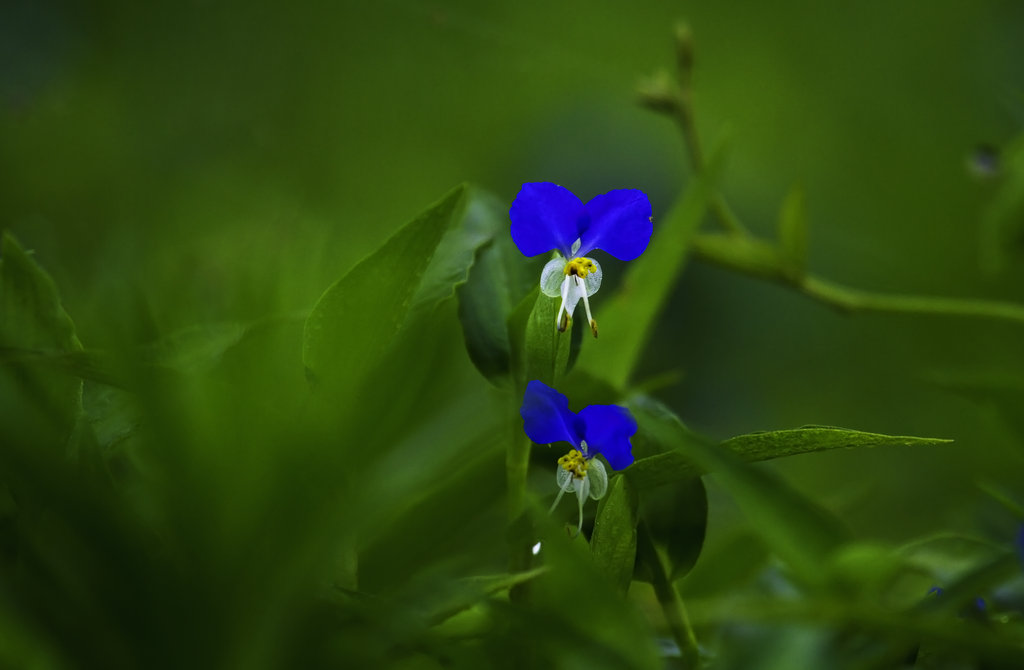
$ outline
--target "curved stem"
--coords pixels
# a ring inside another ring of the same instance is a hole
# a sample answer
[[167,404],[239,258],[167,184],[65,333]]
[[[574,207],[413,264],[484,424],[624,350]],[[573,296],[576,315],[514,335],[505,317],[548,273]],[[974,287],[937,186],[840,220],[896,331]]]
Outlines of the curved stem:
[[718,234],[702,234],[693,237],[692,248],[695,256],[725,268],[747,275],[776,282],[794,289],[812,299],[846,313],[880,313],[985,318],[1024,323],[1024,305],[1012,302],[871,292],[850,287],[813,275],[793,271],[784,258],[769,245],[750,236],[741,237]]
[[698,668],[700,664],[699,651],[697,641],[684,606],[674,585],[669,578],[644,521],[641,520],[637,528],[637,542],[638,558],[642,559],[650,571],[656,597],[661,607],[667,623],[680,650],[684,668]]

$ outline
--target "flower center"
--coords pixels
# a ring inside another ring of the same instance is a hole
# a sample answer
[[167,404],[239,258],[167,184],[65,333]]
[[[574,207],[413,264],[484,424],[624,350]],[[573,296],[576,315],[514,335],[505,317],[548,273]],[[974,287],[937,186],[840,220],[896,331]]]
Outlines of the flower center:
[[597,268],[595,264],[591,259],[583,257],[576,257],[571,260],[565,265],[564,272],[565,276],[574,275],[581,278],[585,278],[589,273],[597,272]]
[[586,475],[588,467],[588,463],[580,450],[574,448],[568,453],[558,459],[558,465],[571,474],[577,479],[583,479]]

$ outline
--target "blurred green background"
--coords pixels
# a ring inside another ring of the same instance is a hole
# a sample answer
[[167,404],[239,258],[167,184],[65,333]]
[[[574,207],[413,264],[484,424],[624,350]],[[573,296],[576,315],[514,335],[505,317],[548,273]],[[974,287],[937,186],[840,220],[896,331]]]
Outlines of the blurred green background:
[[[772,236],[781,200],[795,183],[805,189],[811,226],[810,269],[824,277],[869,290],[1024,301],[1019,208],[997,222],[1013,242],[1000,263],[985,262],[986,216],[1018,172],[978,178],[968,167],[979,144],[1006,147],[1024,128],[1024,5],[1014,1],[903,3],[875,1],[842,7],[808,2],[518,2],[418,1],[273,3],[269,2],[9,2],[0,5],[0,221],[50,271],[86,347],[116,350],[153,341],[182,328],[308,310],[324,289],[422,208],[462,181],[474,181],[510,202],[524,181],[555,181],[586,199],[612,188],[641,188],[651,196],[656,219],[690,180],[681,138],[672,123],[634,104],[638,79],[673,64],[672,27],[685,19],[696,37],[696,120],[706,146],[730,138],[722,190],[742,219],[758,234]],[[983,320],[839,314],[787,290],[698,262],[689,266],[643,362],[647,373],[679,369],[683,380],[659,393],[692,427],[715,437],[815,423],[890,433],[954,438],[949,447],[819,454],[773,464],[795,486],[841,514],[860,536],[895,541],[940,530],[1010,529],[975,485],[984,480],[1018,492],[1024,479],[1021,408],[1024,392],[1024,326]],[[712,503],[712,538],[736,520],[720,495]]]

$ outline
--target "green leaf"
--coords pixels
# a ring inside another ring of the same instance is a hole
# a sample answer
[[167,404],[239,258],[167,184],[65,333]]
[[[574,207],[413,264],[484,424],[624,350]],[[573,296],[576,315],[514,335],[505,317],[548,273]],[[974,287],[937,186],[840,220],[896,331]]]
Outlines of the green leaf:
[[690,571],[701,553],[707,528],[708,506],[706,490],[702,478],[696,476],[678,481],[668,486],[643,490],[641,501],[642,514],[652,538],[665,548],[669,563],[670,578],[674,580],[682,577]]
[[461,185],[403,227],[379,249],[354,267],[343,277],[325,291],[307,319],[304,330],[303,361],[313,381],[327,386],[340,396],[351,393],[384,356],[413,311],[431,306],[454,289],[453,280],[459,275],[447,264],[431,266],[444,236],[460,220],[465,205],[466,189]]
[[1012,139],[999,153],[999,176],[995,191],[982,214],[979,226],[981,265],[984,270],[992,274],[1004,271],[1012,264],[1020,261],[1020,242],[1024,232],[1024,168],[1024,133]]
[[633,574],[636,557],[637,537],[636,533],[638,500],[636,492],[627,478],[617,474],[613,477],[606,495],[601,501],[597,513],[591,540],[591,548],[596,562],[603,572],[609,576],[616,587],[623,593],[627,590]]
[[807,426],[797,429],[760,432],[742,435],[726,440],[723,444],[746,461],[759,461],[826,450],[892,446],[933,446],[951,443],[949,439],[886,435],[826,426]]
[[458,288],[459,315],[467,350],[471,360],[484,377],[497,386],[505,386],[510,383],[511,369],[511,352],[508,322],[513,310],[538,282],[540,267],[524,257],[515,246],[507,230],[505,206],[492,196],[482,194],[469,202],[466,218],[482,220],[491,236],[490,241],[479,249],[467,281]]
[[[739,436],[725,440],[722,444],[743,460],[752,462],[835,449],[860,448],[887,446],[934,446],[953,442],[947,439],[904,436],[893,436],[826,426],[808,426],[796,429],[753,433]],[[642,489],[688,479],[702,472],[697,464],[680,451],[664,451],[638,460],[625,471],[638,487]],[[698,441],[702,439],[680,427],[690,440]]]
[[664,221],[656,226],[649,245],[642,256],[628,264],[621,288],[610,299],[602,301],[594,300],[595,317],[602,326],[599,341],[584,349],[579,356],[579,367],[604,379],[619,389],[625,386],[642,353],[661,312],[675,287],[687,259],[691,239],[705,215],[723,160],[723,152],[720,148],[713,155],[705,174],[693,181],[683,195],[664,217]]
[[486,598],[533,580],[546,572],[547,568],[542,566],[528,571],[490,576],[469,577],[460,580],[449,590],[443,591],[438,601],[430,604],[428,618],[432,624],[439,624],[460,612],[467,609]]
[[513,363],[519,388],[524,388],[530,380],[539,380],[550,386],[556,386],[566,371],[570,352],[573,324],[564,332],[557,331],[556,318],[559,304],[558,299],[541,294],[538,287],[517,306],[510,319],[510,341],[512,348]]
[[807,225],[804,194],[802,188],[794,186],[787,195],[784,201],[780,212],[778,233],[781,246],[791,272],[798,277],[805,272],[807,260]]
[[836,519],[812,501],[804,497],[767,471],[753,468],[745,464],[729,449],[695,438],[666,407],[648,398],[638,397],[630,405],[642,430],[658,442],[681,453],[702,471],[714,473],[716,480],[734,499],[753,527],[776,553],[791,566],[797,577],[806,582],[817,583],[825,577],[831,555],[846,539],[846,532]]
[[24,430],[30,440],[65,442],[69,438],[82,411],[82,381],[56,366],[48,364],[48,359],[80,351],[82,347],[75,333],[74,325],[62,306],[56,286],[52,279],[18,244],[11,235],[5,232],[0,241],[0,349],[5,355],[0,365],[0,422],[5,431]]
[[71,351],[81,349],[72,321],[62,307],[57,288],[51,277],[23,250],[9,233],[4,232],[0,244],[0,346],[32,350]]
[[981,406],[992,408],[1018,436],[1024,436],[1024,414],[1019,410],[1024,404],[1024,378],[1007,370],[991,370],[987,371],[946,369],[934,371],[927,375],[926,379],[937,386],[965,398]]

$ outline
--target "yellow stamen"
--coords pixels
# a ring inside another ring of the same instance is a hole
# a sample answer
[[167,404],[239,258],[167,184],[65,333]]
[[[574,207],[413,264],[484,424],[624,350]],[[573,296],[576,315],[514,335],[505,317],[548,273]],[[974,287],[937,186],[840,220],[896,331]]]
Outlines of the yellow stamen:
[[570,452],[558,459],[558,465],[570,473],[577,479],[583,479],[586,475],[588,464],[582,453],[576,449],[572,449]]
[[581,278],[585,278],[589,274],[597,271],[597,267],[591,259],[582,257],[577,257],[566,263],[564,270],[564,275],[574,275]]

